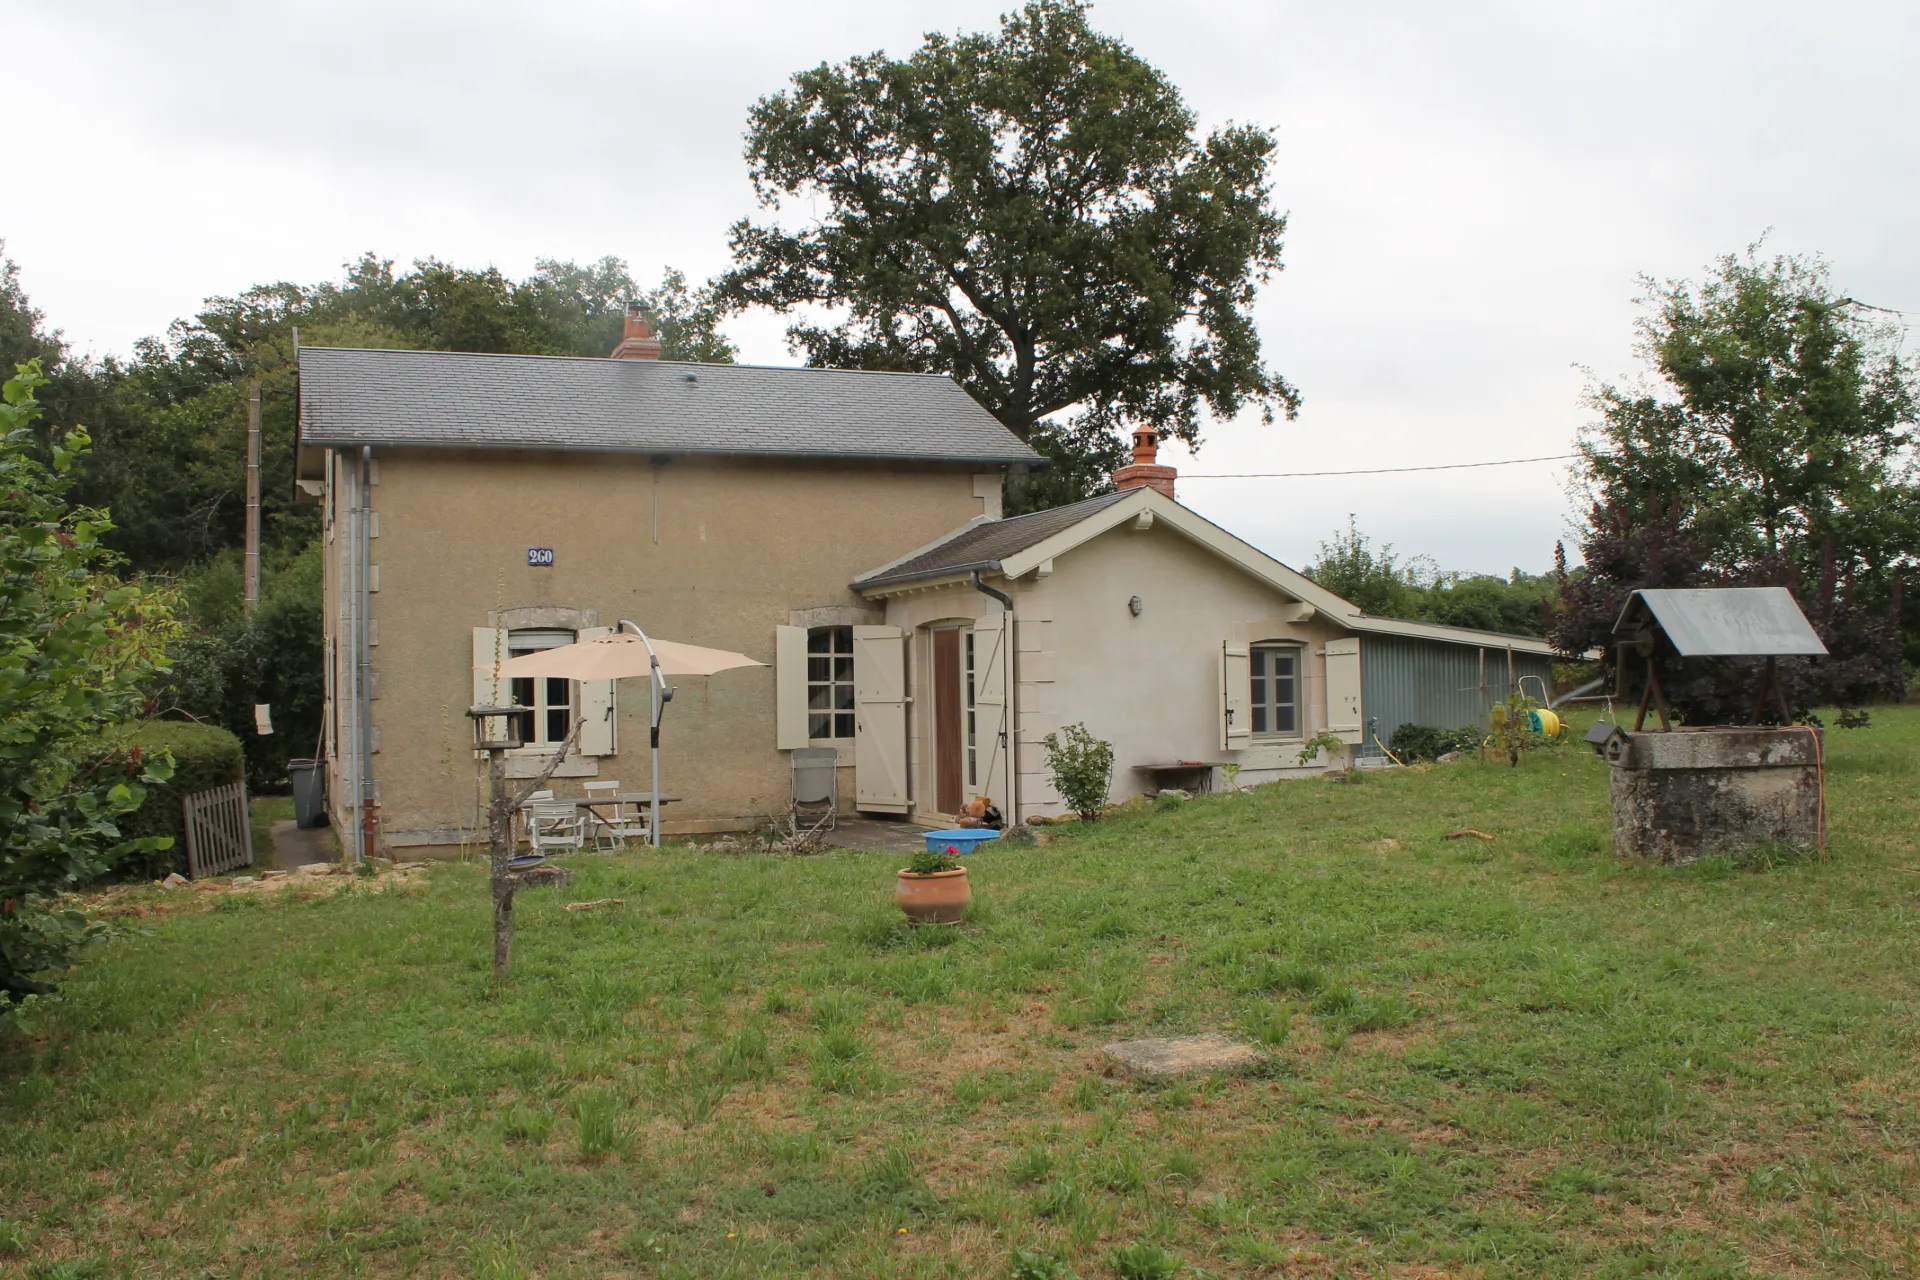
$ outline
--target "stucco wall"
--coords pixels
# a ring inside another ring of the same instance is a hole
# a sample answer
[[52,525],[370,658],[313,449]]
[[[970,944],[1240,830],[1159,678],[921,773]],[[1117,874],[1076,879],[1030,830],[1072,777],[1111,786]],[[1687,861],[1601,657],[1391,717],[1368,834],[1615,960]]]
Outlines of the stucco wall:
[[[1079,721],[1115,746],[1114,799],[1142,793],[1148,784],[1130,765],[1185,759],[1238,762],[1243,786],[1303,771],[1297,761],[1300,742],[1327,726],[1324,644],[1348,633],[1318,618],[1299,624],[1279,619],[1294,602],[1160,524],[1141,532],[1128,525],[1110,531],[1056,560],[1053,576],[1020,585],[1016,611],[1046,634],[1036,648],[1054,679],[1031,683],[1032,696],[1021,726],[1021,766],[1027,799],[1054,799],[1045,812],[1059,811],[1051,789],[1045,786],[1039,738],[1058,725]],[[1219,662],[1223,642],[1248,643],[1262,640],[1289,641],[1304,646],[1303,731],[1286,739],[1258,740],[1247,750],[1225,753],[1219,746]],[[1136,594],[1143,601],[1140,616],[1132,616],[1127,603]],[[1315,767],[1331,763],[1323,752]]]
[[[1324,643],[1348,633],[1319,619],[1293,624],[1278,617],[1296,603],[1161,525],[1142,532],[1124,525],[1056,558],[1051,577],[993,582],[1016,600],[1020,816],[1060,813],[1059,799],[1047,781],[1040,738],[1067,723],[1080,722],[1115,746],[1114,799],[1142,793],[1147,782],[1131,765],[1182,759],[1239,762],[1242,785],[1327,768],[1332,761],[1323,753],[1311,771],[1298,766],[1298,745],[1327,724]],[[1264,740],[1247,750],[1224,754],[1219,747],[1219,661],[1223,642],[1290,641],[1304,645],[1303,731],[1289,739]],[[929,726],[932,705],[930,624],[976,618],[1000,606],[967,586],[896,597],[888,602],[888,623],[911,629],[909,747],[917,816],[931,816],[935,772]],[[1144,606],[1138,618],[1129,613],[1128,600],[1138,594]]]
[[[423,847],[477,827],[483,769],[471,751],[472,628],[490,625],[503,611],[545,608],[591,611],[600,626],[631,617],[657,636],[738,651],[772,664],[775,627],[812,608],[870,608],[847,588],[853,577],[980,514],[999,489],[978,484],[971,468],[676,459],[658,467],[645,457],[387,451],[379,454],[379,483],[371,492],[380,527],[371,547],[380,582],[370,611],[377,625],[374,772],[379,784],[383,838],[393,847]],[[664,789],[687,799],[668,812],[668,830],[721,826],[786,807],[788,759],[774,748],[774,674],[772,665],[683,680],[663,725]],[[644,789],[648,765],[644,681],[621,686],[618,756],[598,761],[596,775]],[[339,574],[329,573],[328,627],[340,626]],[[529,547],[554,548],[552,567],[528,567]],[[563,795],[578,788],[576,777],[558,782]]]

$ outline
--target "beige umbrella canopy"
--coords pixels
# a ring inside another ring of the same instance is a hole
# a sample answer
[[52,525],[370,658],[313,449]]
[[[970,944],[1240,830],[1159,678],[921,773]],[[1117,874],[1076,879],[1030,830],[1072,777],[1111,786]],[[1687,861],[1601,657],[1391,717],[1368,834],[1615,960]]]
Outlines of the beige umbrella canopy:
[[498,678],[548,677],[592,682],[647,676],[654,669],[656,656],[658,669],[663,675],[706,676],[734,668],[766,665],[739,653],[663,640],[648,641],[640,635],[617,632],[568,645],[524,654],[497,664]]
[[660,844],[659,799],[661,789],[659,751],[660,727],[665,704],[672,699],[673,691],[665,682],[666,675],[707,676],[738,667],[766,665],[742,654],[683,643],[649,639],[635,623],[623,620],[615,632],[584,641],[521,655],[496,664],[493,671],[497,679],[541,677],[593,682],[647,676],[651,695],[650,742],[652,780],[649,831],[652,845]]

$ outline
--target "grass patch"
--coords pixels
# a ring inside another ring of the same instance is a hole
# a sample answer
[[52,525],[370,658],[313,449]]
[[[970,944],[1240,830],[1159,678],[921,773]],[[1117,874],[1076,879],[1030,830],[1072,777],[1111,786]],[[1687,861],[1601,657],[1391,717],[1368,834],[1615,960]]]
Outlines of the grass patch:
[[[729,859],[684,848],[580,859],[571,891],[521,897],[513,982],[491,983],[484,875],[475,865],[441,867],[418,887],[155,913],[90,955],[33,1033],[0,1049],[0,1276],[127,1275],[1066,1277],[1337,1275],[1518,1277],[1900,1276],[1920,1268],[1920,985],[1912,938],[1920,924],[1920,712],[1898,708],[1830,741],[1828,858],[1763,853],[1679,869],[1624,865],[1608,854],[1607,767],[1581,752],[1367,775],[1364,786],[1284,783],[1056,830],[1047,847],[982,851],[970,863],[979,910],[959,929],[907,930],[889,903],[896,854]],[[1265,1047],[1269,1070],[1149,1089],[1097,1071],[1106,1040],[1226,1028]],[[620,911],[566,914],[568,898],[624,897]],[[1495,840],[1445,841],[1466,826]]]

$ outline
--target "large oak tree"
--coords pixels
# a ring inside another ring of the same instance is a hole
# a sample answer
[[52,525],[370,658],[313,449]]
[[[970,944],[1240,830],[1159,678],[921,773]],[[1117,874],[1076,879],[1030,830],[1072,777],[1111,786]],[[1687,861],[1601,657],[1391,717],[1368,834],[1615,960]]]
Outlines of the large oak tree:
[[1011,430],[1054,459],[1050,473],[1009,492],[1017,506],[1046,506],[1097,490],[1123,454],[1119,432],[1143,425],[1193,443],[1200,435],[1202,406],[1221,418],[1255,405],[1266,419],[1297,410],[1298,392],[1264,363],[1250,311],[1257,287],[1279,269],[1284,218],[1269,206],[1273,135],[1256,126],[1227,125],[1201,138],[1176,86],[1122,42],[1092,30],[1079,0],[1036,0],[1004,18],[997,34],[931,35],[904,61],[877,53],[795,74],[790,90],[763,98],[751,111],[746,150],[762,206],[816,211],[802,227],[742,220],[731,231],[736,265],[715,283],[721,305],[799,311],[789,340],[814,365],[950,373]]

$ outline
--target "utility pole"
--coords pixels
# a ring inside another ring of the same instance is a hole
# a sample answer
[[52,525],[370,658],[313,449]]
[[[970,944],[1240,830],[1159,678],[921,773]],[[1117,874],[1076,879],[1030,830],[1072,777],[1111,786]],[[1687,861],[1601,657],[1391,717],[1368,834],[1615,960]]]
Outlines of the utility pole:
[[261,581],[260,564],[260,475],[262,444],[262,394],[261,379],[257,374],[250,380],[248,402],[248,432],[246,474],[246,529],[244,594],[245,602],[250,608],[258,602]]

